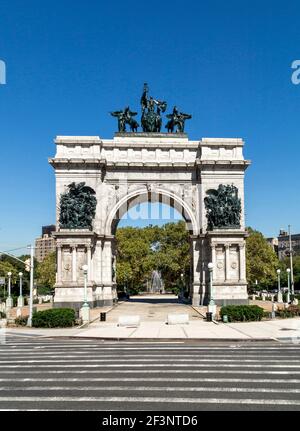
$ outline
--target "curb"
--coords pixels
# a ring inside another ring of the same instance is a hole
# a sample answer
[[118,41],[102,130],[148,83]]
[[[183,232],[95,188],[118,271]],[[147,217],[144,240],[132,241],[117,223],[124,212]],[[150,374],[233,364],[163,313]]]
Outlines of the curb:
[[259,342],[270,342],[272,343],[281,341],[280,339],[270,338],[252,339],[222,338],[224,339],[216,338],[129,338],[107,337],[100,337],[78,336],[73,336],[43,336],[43,338],[54,338],[78,340],[82,339],[89,340],[100,340],[104,342],[106,341],[129,342],[133,343],[140,342],[162,343],[166,342],[183,343],[187,343],[191,342],[195,343],[199,342],[203,343],[208,342],[216,342],[220,343],[225,342],[236,342],[240,343]]

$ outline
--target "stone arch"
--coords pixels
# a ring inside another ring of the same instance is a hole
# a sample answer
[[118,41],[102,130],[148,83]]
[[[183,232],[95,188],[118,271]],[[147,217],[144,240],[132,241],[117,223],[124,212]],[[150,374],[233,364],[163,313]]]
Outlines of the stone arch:
[[193,235],[198,235],[200,231],[199,225],[193,211],[187,203],[173,192],[162,188],[147,189],[143,188],[130,192],[119,200],[110,211],[105,224],[105,235],[110,235],[114,234],[117,225],[119,221],[128,210],[141,203],[148,202],[158,202],[167,204],[176,209],[183,217],[187,224],[189,232]]

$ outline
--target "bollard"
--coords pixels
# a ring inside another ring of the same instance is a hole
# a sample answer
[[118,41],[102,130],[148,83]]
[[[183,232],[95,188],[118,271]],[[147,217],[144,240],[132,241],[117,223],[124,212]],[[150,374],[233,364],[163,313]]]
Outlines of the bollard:
[[223,317],[223,323],[228,323],[228,317],[229,316],[225,315]]
[[208,322],[212,322],[213,320],[213,313],[211,312],[207,312],[206,314],[206,318]]
[[106,313],[100,313],[100,321],[102,322],[106,322]]

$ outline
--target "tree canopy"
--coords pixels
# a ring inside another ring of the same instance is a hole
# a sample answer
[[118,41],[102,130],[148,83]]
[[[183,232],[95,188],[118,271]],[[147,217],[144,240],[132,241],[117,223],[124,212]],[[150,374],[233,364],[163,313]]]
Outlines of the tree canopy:
[[263,234],[258,231],[248,228],[249,236],[246,241],[246,250],[247,272],[247,280],[250,287],[254,286],[257,279],[259,287],[265,288],[274,286],[276,284],[277,276],[276,272],[279,267],[280,269],[280,263],[275,252],[264,237]]
[[56,279],[56,252],[53,252],[46,256],[46,257],[42,262],[37,265],[36,274],[38,286],[45,287],[43,288],[53,289]]
[[181,221],[177,223],[170,223],[161,227],[155,226],[150,226],[143,228],[127,227],[118,229],[116,234],[117,244],[117,282],[119,287],[126,285],[135,290],[141,290],[146,281],[151,278],[152,271],[157,270],[161,272],[163,280],[167,289],[174,289],[180,282],[182,272],[188,280],[190,271],[189,238],[189,234],[186,228],[185,222]]

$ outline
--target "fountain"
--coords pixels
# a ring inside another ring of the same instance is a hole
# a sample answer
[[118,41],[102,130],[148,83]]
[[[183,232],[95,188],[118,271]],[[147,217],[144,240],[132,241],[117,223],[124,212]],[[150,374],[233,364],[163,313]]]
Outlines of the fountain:
[[155,269],[152,273],[151,280],[150,292],[153,293],[158,293],[163,294],[164,292],[164,285],[162,280],[161,273],[156,270]]

